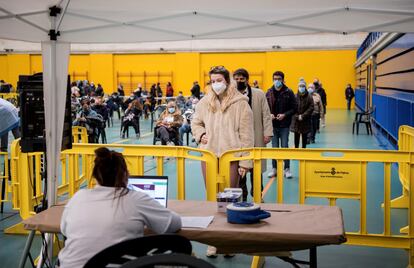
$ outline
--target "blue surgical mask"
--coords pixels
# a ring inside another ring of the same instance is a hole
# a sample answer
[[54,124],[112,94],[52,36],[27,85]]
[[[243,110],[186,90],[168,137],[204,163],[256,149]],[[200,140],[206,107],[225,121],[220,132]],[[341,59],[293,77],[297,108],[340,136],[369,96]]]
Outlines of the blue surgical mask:
[[309,88],[308,90],[309,94],[311,94],[315,91],[314,90],[313,88]]
[[175,108],[171,107],[169,108],[168,109],[169,113],[174,113],[175,112]]
[[282,87],[283,83],[279,80],[274,80],[274,87],[277,89]]
[[299,92],[303,94],[304,92],[305,94],[306,88],[306,87],[299,87]]

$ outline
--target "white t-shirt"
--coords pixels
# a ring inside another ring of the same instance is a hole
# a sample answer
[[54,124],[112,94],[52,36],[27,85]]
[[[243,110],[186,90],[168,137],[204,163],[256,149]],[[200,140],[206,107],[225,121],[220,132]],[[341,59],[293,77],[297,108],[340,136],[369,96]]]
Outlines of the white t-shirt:
[[[132,239],[143,236],[144,226],[146,226],[156,233],[175,232],[181,228],[181,219],[177,214],[163,207],[156,201],[144,193],[130,190],[127,194],[119,198],[114,199],[115,187],[105,187],[97,185],[94,189],[87,189],[79,190],[69,201],[64,210],[61,221],[61,233],[67,237],[65,246],[59,254],[60,268],[83,267],[89,259],[102,250],[119,242]],[[119,195],[120,191],[115,194]]]

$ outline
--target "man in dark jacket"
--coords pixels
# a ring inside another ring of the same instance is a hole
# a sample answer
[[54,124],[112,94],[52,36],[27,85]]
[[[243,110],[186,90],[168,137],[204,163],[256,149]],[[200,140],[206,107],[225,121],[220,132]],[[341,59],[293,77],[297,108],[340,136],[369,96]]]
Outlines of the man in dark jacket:
[[[273,129],[272,148],[278,148],[281,146],[283,148],[288,148],[289,136],[289,128],[291,123],[292,117],[296,112],[297,108],[296,99],[293,91],[284,84],[284,73],[280,71],[276,71],[273,75],[273,80],[274,84],[267,92],[266,96],[270,109],[273,125]],[[292,177],[290,170],[290,160],[284,160],[285,176],[287,179]],[[272,160],[273,171],[268,174],[269,178],[277,175],[277,165],[276,160]]]
[[[327,96],[326,92],[322,86],[318,78],[315,78],[314,83],[316,93],[317,93],[320,95],[324,110],[324,114],[326,115],[327,100]],[[323,127],[325,127],[325,120],[326,116],[325,115],[323,119],[321,119],[322,128]]]
[[354,97],[355,96],[354,91],[349,83],[348,85],[347,83],[347,86],[345,90],[345,97],[347,101],[347,109],[350,110],[352,100]]
[[200,87],[197,81],[194,81],[193,86],[191,90],[191,92],[192,96],[197,97],[195,98],[200,99]]

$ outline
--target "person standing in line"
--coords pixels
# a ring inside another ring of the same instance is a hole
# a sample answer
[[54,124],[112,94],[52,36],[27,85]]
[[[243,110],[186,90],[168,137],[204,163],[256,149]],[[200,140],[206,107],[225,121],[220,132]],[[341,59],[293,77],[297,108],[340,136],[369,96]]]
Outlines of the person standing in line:
[[323,105],[321,99],[321,97],[315,92],[315,88],[313,83],[308,84],[308,93],[312,96],[314,104],[314,107],[311,119],[311,131],[309,135],[309,140],[308,144],[311,143],[315,143],[317,128],[319,125],[320,118],[324,118],[324,112]]
[[[325,122],[326,116],[327,99],[327,95],[325,90],[322,86],[322,84],[317,77],[316,79],[315,77],[314,84],[316,93],[317,93],[320,95],[322,102],[324,110],[324,116],[325,117],[321,118],[321,123],[322,127],[325,127],[326,125],[326,120]],[[319,131],[319,127],[318,125],[318,129]]]
[[173,97],[174,95],[174,90],[171,83],[169,82],[168,81],[166,88],[166,97]]
[[[253,113],[248,102],[248,98],[239,92],[234,84],[230,80],[230,72],[223,66],[215,66],[210,69],[209,76],[211,82],[207,89],[207,93],[196,106],[191,125],[193,136],[201,149],[209,150],[219,157],[225,152],[229,150],[236,149],[250,148],[254,146]],[[231,162],[230,167],[230,187],[235,188],[239,186],[239,177],[244,177],[248,170],[252,168],[252,160],[244,160]],[[217,257],[216,251],[216,247],[208,246],[206,256],[209,257]],[[206,183],[206,164],[202,161],[201,163],[204,180]],[[242,156],[246,154],[240,153],[236,156]],[[232,254],[227,257],[232,257]]]
[[345,97],[347,101],[347,110],[350,110],[351,106],[352,100],[354,97],[355,96],[354,91],[351,86],[351,84],[347,84],[347,86],[345,90]]
[[[287,87],[284,82],[284,73],[280,71],[273,72],[273,86],[267,91],[266,97],[270,108],[273,125],[273,129],[272,148],[279,148],[281,144],[281,148],[288,148],[289,142],[289,128],[291,123],[292,117],[296,112],[297,108],[296,98],[292,90]],[[284,174],[286,178],[291,178],[292,176],[290,169],[290,160],[284,160]],[[272,160],[272,171],[268,175],[268,177],[273,177],[277,175],[277,164],[276,160]]]
[[199,85],[198,82],[199,81],[194,81],[193,84],[193,88],[192,86],[191,92],[192,96],[197,97],[195,98],[200,99],[200,94],[201,90]]
[[294,134],[294,140],[295,148],[299,148],[300,138],[302,136],[302,148],[306,148],[307,142],[307,137],[311,129],[311,118],[313,111],[314,107],[313,98],[309,94],[306,88],[306,84],[304,80],[299,82],[298,87],[298,92],[296,96],[297,102],[297,113],[293,116],[291,125],[290,129]]
[[163,93],[161,87],[160,88],[160,84],[158,81],[156,88],[157,97],[158,97],[157,105],[160,105],[162,102]]
[[[238,91],[249,98],[249,104],[252,110],[253,114],[254,138],[254,147],[265,147],[271,140],[273,133],[272,119],[268,103],[267,102],[266,96],[262,90],[258,88],[252,88],[249,84],[249,73],[244,69],[240,68],[233,72],[233,77],[237,84]],[[246,180],[247,176],[240,178],[239,186],[243,191],[243,201],[247,201],[248,190],[247,189]],[[250,172],[251,188],[250,192],[253,197],[253,190],[254,192],[253,181],[253,168]],[[266,172],[266,160],[262,160],[262,172]],[[263,189],[263,183],[261,178],[261,192]]]

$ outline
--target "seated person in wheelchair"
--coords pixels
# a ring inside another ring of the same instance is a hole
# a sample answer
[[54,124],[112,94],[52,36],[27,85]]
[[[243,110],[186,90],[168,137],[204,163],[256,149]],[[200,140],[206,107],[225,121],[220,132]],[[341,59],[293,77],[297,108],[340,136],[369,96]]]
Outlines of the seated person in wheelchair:
[[71,198],[65,207],[61,220],[61,232],[66,238],[65,245],[59,254],[60,268],[84,267],[85,263],[96,254],[106,248],[120,242],[144,236],[144,226],[156,233],[172,233],[178,231],[181,227],[181,219],[177,214],[165,208],[157,201],[144,193],[127,189],[127,183],[129,174],[125,160],[121,154],[103,147],[95,150],[95,157],[92,175],[97,183],[94,189],[81,189]]
[[121,127],[122,133],[122,138],[124,138],[129,126],[132,126],[134,129],[137,137],[140,137],[139,118],[142,112],[142,108],[141,104],[139,100],[135,100],[131,102],[130,102],[127,109],[125,110],[125,114],[123,118]]
[[88,135],[88,139],[90,143],[97,143],[98,134],[98,130],[100,122],[98,121],[103,121],[102,117],[95,112],[95,111],[91,109],[90,105],[90,101],[88,98],[84,98],[81,102],[81,108],[80,112],[76,115],[76,119],[73,121],[73,125],[76,126],[81,126],[86,128],[87,130]]
[[180,109],[176,105],[175,101],[169,101],[166,109],[160,116],[156,124],[156,129],[155,134],[161,141],[162,145],[167,145],[167,143],[172,142],[176,145],[179,145],[178,129],[182,126],[183,120]]
[[192,104],[191,108],[186,109],[183,115],[184,122],[182,126],[179,129],[180,141],[180,145],[182,145],[184,144],[183,139],[185,133],[191,133],[191,123],[192,117],[194,113],[196,104],[197,104],[199,100],[197,98],[193,98],[192,100]]

